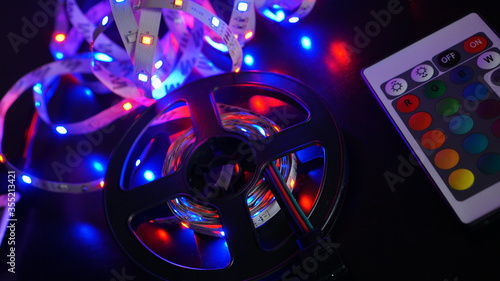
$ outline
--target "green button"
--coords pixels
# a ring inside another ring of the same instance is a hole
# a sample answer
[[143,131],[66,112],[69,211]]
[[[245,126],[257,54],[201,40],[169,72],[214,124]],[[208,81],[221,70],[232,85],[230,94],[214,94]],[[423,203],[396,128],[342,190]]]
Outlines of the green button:
[[444,82],[437,80],[436,80],[429,82],[424,88],[424,93],[427,98],[433,99],[441,97],[446,91],[447,88]]
[[450,116],[456,113],[460,107],[460,104],[458,100],[454,98],[449,97],[441,99],[436,106],[436,110],[440,115],[445,116]]
[[496,174],[496,173],[500,172],[500,154],[494,153],[487,153],[480,158],[478,162],[478,167],[481,172],[488,175]]

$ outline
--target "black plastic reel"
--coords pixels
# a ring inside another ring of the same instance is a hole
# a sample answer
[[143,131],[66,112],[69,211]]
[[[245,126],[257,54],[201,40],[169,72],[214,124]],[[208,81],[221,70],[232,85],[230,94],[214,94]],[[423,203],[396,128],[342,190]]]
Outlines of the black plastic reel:
[[[196,81],[177,90],[144,111],[132,126],[113,152],[105,178],[104,205],[108,223],[116,240],[127,255],[139,265],[153,275],[164,280],[243,280],[264,279],[275,280],[292,264],[301,263],[296,236],[291,232],[273,249],[265,249],[259,241],[247,204],[247,191],[262,176],[266,164],[281,157],[308,147],[321,146],[324,151],[324,169],[319,184],[321,188],[318,192],[313,207],[307,216],[314,227],[322,230],[325,235],[330,232],[339,213],[345,192],[347,168],[346,154],[341,131],[329,109],[312,88],[290,77],[273,73],[243,72],[225,74]],[[192,268],[166,259],[148,247],[137,235],[135,219],[154,207],[166,205],[168,201],[179,196],[188,196],[217,208],[225,233],[225,241],[230,254],[230,262],[222,268],[210,269]],[[184,102],[189,109],[191,122],[197,138],[179,168],[175,172],[134,188],[129,188],[129,179],[135,157],[134,147],[142,145],[140,140],[156,118],[180,102]],[[286,128],[271,136],[260,140],[250,140],[240,134],[226,130],[221,125],[214,92],[231,92],[232,100],[251,92],[271,96],[275,93],[281,98],[302,107],[306,117],[304,121]],[[200,198],[199,186],[194,186],[189,182],[192,177],[187,167],[209,147],[214,147],[214,143],[223,145],[229,143],[235,147],[243,147],[245,152],[241,154],[248,160],[248,153],[252,153],[251,162],[241,164],[255,169],[252,179],[246,184],[232,189],[233,193],[223,192],[223,196],[214,195]],[[282,227],[276,226],[275,232],[282,231]],[[266,226],[273,228],[273,219]]]

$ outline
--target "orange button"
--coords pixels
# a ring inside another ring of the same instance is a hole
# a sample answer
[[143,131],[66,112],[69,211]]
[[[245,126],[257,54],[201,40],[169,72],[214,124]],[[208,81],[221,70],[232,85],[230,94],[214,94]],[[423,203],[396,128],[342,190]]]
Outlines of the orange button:
[[426,148],[427,149],[432,150],[436,149],[440,147],[445,143],[446,137],[444,133],[442,131],[438,130],[431,130],[427,132],[422,136],[421,141],[422,146]]
[[414,130],[419,131],[420,131],[424,130],[428,128],[432,122],[432,118],[430,114],[426,112],[417,112],[410,117],[409,122],[409,127]]
[[419,99],[417,96],[413,95],[408,95],[401,97],[397,102],[397,108],[400,112],[407,113],[411,112],[417,109],[419,105]]
[[484,50],[486,47],[488,43],[487,39],[482,36],[473,36],[465,41],[464,46],[464,50],[469,53],[478,53]]
[[434,158],[434,162],[437,167],[444,170],[453,168],[454,167],[458,164],[459,160],[459,155],[455,150],[451,149],[443,149],[436,154]]

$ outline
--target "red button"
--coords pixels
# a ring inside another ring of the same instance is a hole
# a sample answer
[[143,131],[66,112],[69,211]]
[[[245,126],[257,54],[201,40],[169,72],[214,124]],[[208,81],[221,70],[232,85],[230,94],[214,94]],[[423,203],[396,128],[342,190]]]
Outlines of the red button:
[[414,111],[419,105],[419,99],[417,96],[413,95],[407,95],[400,98],[397,102],[397,108],[400,112],[407,113]]
[[469,53],[477,53],[483,51],[486,47],[488,43],[487,39],[482,36],[473,36],[465,41],[464,46],[465,51]]
[[430,114],[426,112],[417,112],[410,117],[409,122],[409,127],[414,130],[419,131],[425,130],[426,129],[430,126],[432,122],[432,118]]

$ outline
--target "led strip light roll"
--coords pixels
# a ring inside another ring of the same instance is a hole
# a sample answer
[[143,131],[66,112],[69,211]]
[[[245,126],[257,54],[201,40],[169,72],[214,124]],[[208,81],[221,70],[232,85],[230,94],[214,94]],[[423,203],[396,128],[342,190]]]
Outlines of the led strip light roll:
[[[217,211],[213,208],[209,206],[198,204],[190,198],[184,197],[179,197],[168,202],[168,206],[183,225],[197,232],[213,236],[222,237],[224,233]],[[217,105],[221,113],[221,121],[224,128],[229,131],[241,134],[250,139],[255,140],[262,139],[280,131],[279,127],[272,121],[267,118],[241,108],[219,104]],[[252,220],[256,228],[261,226],[279,212],[280,208],[268,186],[269,183],[262,177],[255,185],[251,187],[248,193],[247,202]],[[169,148],[163,167],[163,176],[173,173],[177,169],[189,148],[194,142],[195,138],[195,134],[192,128],[182,133]],[[295,154],[290,154],[275,161],[289,188],[292,192],[297,176],[297,160]],[[239,169],[236,165],[234,169]]]

